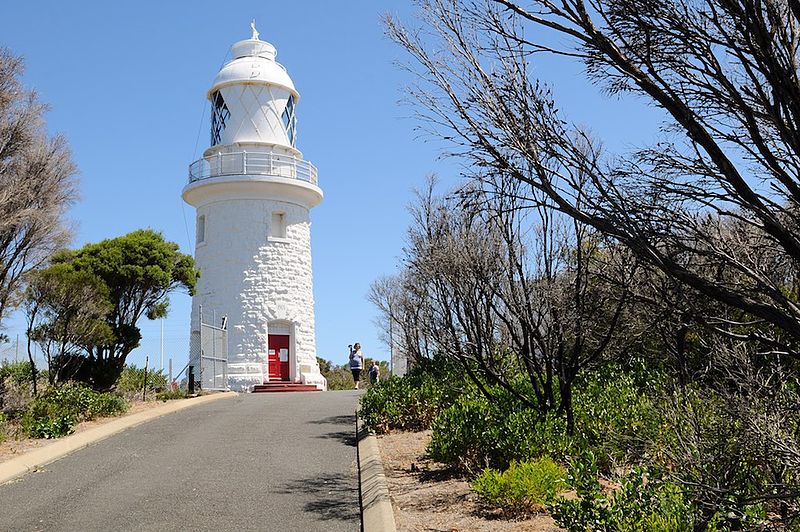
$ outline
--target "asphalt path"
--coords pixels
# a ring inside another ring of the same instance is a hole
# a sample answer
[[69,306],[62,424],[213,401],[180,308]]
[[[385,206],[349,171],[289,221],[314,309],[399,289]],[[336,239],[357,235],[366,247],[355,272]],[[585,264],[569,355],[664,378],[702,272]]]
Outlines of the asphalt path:
[[358,531],[360,526],[354,413],[359,391],[247,394],[194,407],[137,426],[73,454],[0,487],[0,531],[68,530],[73,531],[179,530]]

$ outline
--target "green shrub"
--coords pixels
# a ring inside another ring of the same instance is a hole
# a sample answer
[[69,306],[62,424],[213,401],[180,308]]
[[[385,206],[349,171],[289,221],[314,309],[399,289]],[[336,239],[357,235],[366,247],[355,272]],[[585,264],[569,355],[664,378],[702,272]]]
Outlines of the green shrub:
[[96,392],[83,386],[69,384],[49,388],[28,404],[21,421],[23,432],[31,437],[40,438],[57,438],[71,433],[77,423],[99,417],[115,415],[126,411],[128,406],[126,401],[120,397],[112,394]]
[[5,441],[7,437],[8,425],[8,419],[5,413],[0,412],[0,445]]
[[92,419],[98,417],[107,417],[114,416],[127,411],[128,407],[127,401],[122,397],[118,395],[110,393],[99,393],[93,400],[90,407],[88,415],[84,419]]
[[361,398],[360,414],[366,426],[377,433],[384,433],[394,430],[423,430],[429,427],[439,410],[436,386],[427,379],[414,379],[407,377],[393,377],[382,382],[380,386],[371,387]]
[[181,399],[185,399],[187,396],[187,391],[179,389],[169,390],[157,393],[155,398],[158,400],[164,401]]
[[[138,368],[135,364],[130,364],[125,366],[116,385],[116,390],[121,393],[128,395],[132,395],[141,394],[143,388],[145,383],[145,368]],[[155,371],[151,368],[149,368],[146,375],[147,381],[147,393],[154,393],[168,389],[167,377],[162,370]]]
[[498,428],[495,422],[496,417],[491,404],[483,396],[462,396],[451,406],[440,413],[432,424],[432,438],[426,450],[433,460],[444,463],[458,466],[472,473],[497,464],[493,458],[498,436]]
[[[591,448],[596,456],[602,470],[609,472],[613,463],[635,462],[643,458],[647,450],[645,442],[653,440],[661,429],[661,422],[651,400],[640,391],[634,374],[618,372],[612,367],[580,380],[575,387],[574,393],[576,436],[586,441],[581,448]],[[651,380],[648,384],[650,388],[648,392],[651,396],[659,394],[658,384]]]
[[455,403],[440,413],[432,425],[433,435],[427,451],[434,460],[456,466],[470,473],[490,467],[506,470],[512,461],[523,461],[548,455],[557,460],[563,460],[583,448],[584,442],[581,437],[571,437],[567,436],[565,420],[555,414],[543,415],[522,405],[501,388],[495,386],[492,390],[496,399],[491,402],[477,392],[459,397]]
[[[324,373],[323,374],[327,381],[328,391],[340,390],[349,390],[354,388],[354,383],[351,372],[347,366],[334,366]],[[365,382],[362,373],[362,378],[361,383]]]
[[472,489],[484,503],[494,507],[501,508],[505,512],[512,515],[528,514],[543,509],[545,502],[551,499],[566,486],[566,470],[548,457],[542,457],[531,461],[520,462],[512,461],[508,469],[502,473],[492,469],[485,469],[472,483]]
[[452,404],[457,396],[464,392],[464,388],[470,386],[464,382],[464,376],[454,371],[452,365],[443,360],[421,361],[416,368],[406,376],[400,377],[394,376],[381,382],[376,386],[370,387],[361,399],[360,414],[367,428],[378,433],[384,433],[394,430],[423,430],[429,428],[440,411]]
[[32,367],[29,361],[12,362],[12,363],[4,361],[0,366],[0,380],[9,379],[15,386],[26,386],[31,384],[32,378]]
[[[636,468],[626,476],[620,479],[620,488],[608,493],[604,492],[598,480],[598,470],[596,458],[590,451],[573,461],[569,475],[569,481],[577,492],[578,499],[559,498],[548,502],[548,507],[557,524],[573,531],[612,530],[622,532],[680,532],[693,529],[694,522],[692,506],[679,487],[663,478],[658,470]],[[708,531],[718,530],[713,522]]]

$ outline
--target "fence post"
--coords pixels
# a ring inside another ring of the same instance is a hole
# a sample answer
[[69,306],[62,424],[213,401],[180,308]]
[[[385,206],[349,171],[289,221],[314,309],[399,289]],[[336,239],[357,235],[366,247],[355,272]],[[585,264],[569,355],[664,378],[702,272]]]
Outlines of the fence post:
[[199,307],[199,343],[197,351],[198,355],[196,362],[202,368],[203,361],[204,343],[204,338],[203,315],[203,308],[201,304]]
[[147,379],[148,368],[149,362],[149,356],[150,355],[146,356],[146,360],[144,370],[144,378],[142,394],[142,401],[145,401],[146,397]]
[[193,395],[195,388],[194,366],[190,365],[188,369],[188,393]]

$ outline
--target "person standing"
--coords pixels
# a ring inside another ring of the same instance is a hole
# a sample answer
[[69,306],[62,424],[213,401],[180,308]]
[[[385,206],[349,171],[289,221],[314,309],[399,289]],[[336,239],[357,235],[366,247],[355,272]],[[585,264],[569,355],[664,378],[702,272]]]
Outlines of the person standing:
[[375,385],[378,382],[380,374],[380,368],[378,362],[374,359],[368,371],[369,380],[371,385]]
[[359,389],[360,378],[363,367],[363,355],[361,351],[360,343],[356,342],[353,346],[348,346],[350,350],[349,363],[355,385],[355,389]]

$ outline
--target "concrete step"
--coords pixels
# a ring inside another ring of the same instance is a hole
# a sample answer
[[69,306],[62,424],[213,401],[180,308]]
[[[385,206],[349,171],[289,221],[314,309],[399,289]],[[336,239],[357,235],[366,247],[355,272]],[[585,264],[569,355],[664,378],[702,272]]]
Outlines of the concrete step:
[[254,386],[253,393],[266,393],[289,392],[303,392],[320,391],[316,386],[299,383],[277,381],[279,382],[271,382]]

